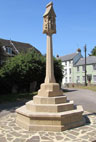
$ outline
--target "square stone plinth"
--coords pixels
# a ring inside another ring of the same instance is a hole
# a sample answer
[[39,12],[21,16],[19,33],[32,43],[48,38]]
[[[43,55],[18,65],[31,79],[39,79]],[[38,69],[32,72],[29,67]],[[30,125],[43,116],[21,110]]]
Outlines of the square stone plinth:
[[54,97],[63,95],[62,89],[61,91],[58,83],[50,83],[48,84],[44,83],[42,84],[41,85],[40,90],[38,92],[38,96],[49,97]]

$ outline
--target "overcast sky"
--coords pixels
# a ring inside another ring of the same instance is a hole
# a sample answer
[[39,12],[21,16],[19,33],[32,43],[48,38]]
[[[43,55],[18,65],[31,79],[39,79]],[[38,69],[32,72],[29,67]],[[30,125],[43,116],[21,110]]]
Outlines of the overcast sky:
[[[55,57],[58,53],[61,56],[72,53],[76,52],[77,48],[81,48],[83,56],[84,54],[84,46],[86,43],[87,47],[87,54],[91,52],[92,48],[96,45],[96,0],[53,0],[54,8],[57,17],[56,18],[56,27],[57,33],[53,35],[53,51]],[[46,3],[47,5],[50,1],[48,0],[0,0],[0,38],[9,39],[11,38],[12,40],[30,43],[31,44],[37,48],[43,54],[47,53],[46,52],[46,35],[42,34],[43,20],[43,15],[45,11]]]

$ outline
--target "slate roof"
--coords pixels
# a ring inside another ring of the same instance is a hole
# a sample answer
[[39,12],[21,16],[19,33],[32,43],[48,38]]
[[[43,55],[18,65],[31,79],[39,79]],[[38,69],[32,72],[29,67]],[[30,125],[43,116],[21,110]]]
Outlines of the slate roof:
[[[19,52],[21,53],[21,52],[25,53],[29,50],[27,49],[32,49],[38,52],[39,53],[41,52],[38,50],[30,44],[28,43],[26,43],[14,41],[11,40],[11,41]],[[14,52],[14,48],[12,46],[10,42],[10,40],[2,39],[0,37],[0,45],[5,46],[12,47],[12,48]]]
[[[96,56],[88,56],[86,59],[86,64],[88,65],[92,64],[96,64]],[[80,60],[74,65],[77,66],[84,65],[85,63],[85,58],[80,58]]]
[[77,53],[71,53],[73,54],[69,54],[64,56],[59,57],[60,60],[61,58],[61,61],[67,61],[71,60],[77,55],[79,54]]

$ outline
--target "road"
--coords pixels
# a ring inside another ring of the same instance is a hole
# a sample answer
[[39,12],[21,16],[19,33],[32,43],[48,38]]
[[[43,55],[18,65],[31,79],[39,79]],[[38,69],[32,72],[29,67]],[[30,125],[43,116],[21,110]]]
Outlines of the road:
[[73,88],[75,89],[66,89],[64,93],[67,97],[68,100],[73,100],[74,102],[74,104],[78,105],[82,105],[84,110],[87,111],[91,112],[95,112],[96,114],[96,92],[90,90],[82,89],[77,89]]

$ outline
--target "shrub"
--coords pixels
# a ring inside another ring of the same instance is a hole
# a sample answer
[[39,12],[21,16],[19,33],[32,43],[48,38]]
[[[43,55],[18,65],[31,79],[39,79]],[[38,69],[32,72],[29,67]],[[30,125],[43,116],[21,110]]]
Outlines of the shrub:
[[[11,93],[12,87],[16,85],[18,86],[18,92],[22,92],[24,90],[29,91],[30,82],[31,83],[35,81],[37,82],[37,89],[39,89],[41,83],[44,82],[45,76],[45,69],[46,61],[45,57],[38,53],[34,51],[32,51],[26,54],[20,54],[8,60],[4,66],[0,69],[0,92],[3,93]],[[61,61],[54,59],[54,70],[56,81],[60,83],[62,80],[63,75],[62,72],[62,68]]]

